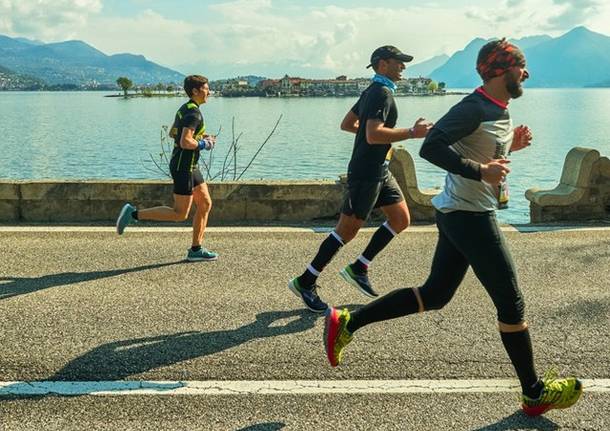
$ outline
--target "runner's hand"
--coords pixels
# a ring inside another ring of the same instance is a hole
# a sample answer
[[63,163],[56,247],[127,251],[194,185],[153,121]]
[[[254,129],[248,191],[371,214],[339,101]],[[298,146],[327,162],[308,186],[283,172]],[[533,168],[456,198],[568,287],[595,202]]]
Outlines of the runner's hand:
[[214,148],[215,144],[215,140],[212,140],[208,138],[204,138],[198,141],[198,146],[199,150],[211,150]]
[[206,139],[212,141],[215,145],[216,143],[216,139],[217,139],[215,135],[211,135],[205,134],[204,136],[203,134],[203,139]]
[[506,159],[494,159],[488,163],[480,165],[481,180],[492,185],[497,185],[501,183],[505,178],[508,173],[510,173],[510,169],[506,165],[511,161]]
[[424,118],[419,118],[411,129],[413,139],[414,138],[424,138],[432,127],[433,123],[429,121]]
[[520,125],[514,129],[513,139],[510,150],[511,152],[518,151],[527,147],[531,145],[532,138],[532,133],[528,126]]

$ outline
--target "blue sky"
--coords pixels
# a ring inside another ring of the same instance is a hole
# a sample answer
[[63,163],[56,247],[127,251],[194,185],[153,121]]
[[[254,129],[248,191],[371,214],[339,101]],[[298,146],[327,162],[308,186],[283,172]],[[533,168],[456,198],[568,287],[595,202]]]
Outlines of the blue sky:
[[372,50],[382,44],[393,44],[415,56],[415,63],[443,53],[450,54],[462,48],[475,37],[491,38],[505,36],[515,38],[539,34],[560,35],[579,25],[604,34],[610,33],[610,3],[606,0],[461,0],[440,0],[429,2],[405,0],[328,0],[190,0],[172,1],[150,0],[0,0],[0,34],[18,36],[50,42],[74,39],[83,40],[108,54],[126,52],[142,54],[153,61],[186,73],[201,73],[213,78],[246,74],[277,76],[286,73],[310,77],[327,77],[342,74],[361,76],[368,74],[364,67]]

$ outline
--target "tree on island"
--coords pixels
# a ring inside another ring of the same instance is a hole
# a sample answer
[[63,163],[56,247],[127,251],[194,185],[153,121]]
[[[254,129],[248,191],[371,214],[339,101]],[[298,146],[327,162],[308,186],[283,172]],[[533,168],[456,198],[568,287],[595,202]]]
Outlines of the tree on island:
[[431,81],[428,86],[428,90],[432,93],[434,93],[438,90],[439,86],[435,81]]
[[133,83],[129,78],[125,77],[119,77],[116,81],[117,85],[119,85],[123,91],[124,92],[124,96],[127,97],[127,91],[131,88],[133,87]]

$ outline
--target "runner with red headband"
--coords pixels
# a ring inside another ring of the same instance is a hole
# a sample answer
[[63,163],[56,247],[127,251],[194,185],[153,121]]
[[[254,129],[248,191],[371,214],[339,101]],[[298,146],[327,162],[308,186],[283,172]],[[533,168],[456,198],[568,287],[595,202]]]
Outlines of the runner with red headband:
[[448,171],[443,191],[433,199],[439,236],[429,277],[421,287],[398,289],[354,311],[329,309],[325,324],[324,339],[327,356],[333,367],[341,363],[345,346],[352,341],[354,332],[368,324],[431,310],[441,309],[451,300],[470,266],[491,298],[496,309],[501,340],[515,369],[522,388],[522,407],[527,415],[539,415],[551,409],[568,408],[578,400],[582,392],[582,383],[576,378],[559,378],[551,372],[540,379],[535,371],[531,340],[524,314],[524,301],[518,285],[515,265],[495,216],[495,210],[501,207],[501,185],[510,171],[506,157],[510,151],[517,151],[529,146],[532,138],[530,130],[524,127],[514,129],[507,109],[509,100],[523,95],[522,83],[529,75],[526,69],[525,57],[519,48],[503,39],[487,43],[478,53],[477,70],[484,84],[452,108],[429,132],[420,150],[420,155],[432,163]]

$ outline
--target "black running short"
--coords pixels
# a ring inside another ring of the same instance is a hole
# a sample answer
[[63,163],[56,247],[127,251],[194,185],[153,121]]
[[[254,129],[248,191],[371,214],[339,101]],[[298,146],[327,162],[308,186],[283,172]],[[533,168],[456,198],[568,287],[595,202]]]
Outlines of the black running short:
[[183,195],[187,196],[192,195],[194,188],[204,183],[204,179],[202,173],[196,168],[191,171],[184,170],[176,171],[170,169],[174,184],[173,193],[179,195]]
[[347,187],[341,211],[344,214],[350,216],[354,215],[361,220],[366,220],[374,208],[378,208],[395,204],[404,201],[404,197],[398,183],[389,171],[384,180],[376,181],[370,181],[351,179],[348,176]]

